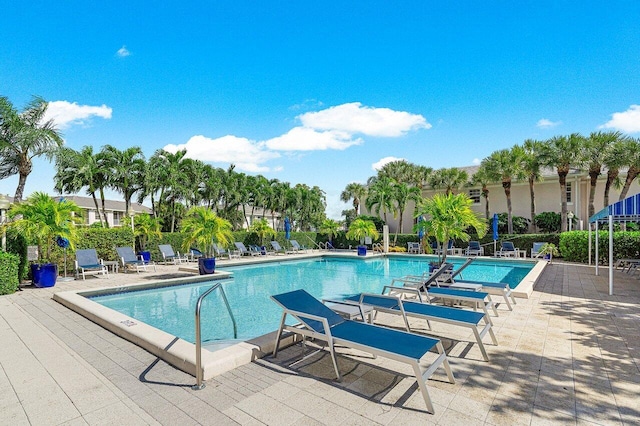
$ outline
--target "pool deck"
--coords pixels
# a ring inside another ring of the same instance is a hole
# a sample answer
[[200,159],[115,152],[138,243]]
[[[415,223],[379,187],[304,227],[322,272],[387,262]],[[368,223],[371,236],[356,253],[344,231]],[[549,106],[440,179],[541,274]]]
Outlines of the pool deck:
[[[427,382],[436,413],[428,414],[414,379],[406,366],[380,357],[373,359],[363,354],[342,349],[338,362],[345,378],[340,384],[332,380],[331,358],[322,353],[290,368],[289,364],[301,356],[302,347],[298,344],[281,351],[277,359],[266,357],[208,380],[205,390],[190,390],[196,379],[51,300],[55,292],[113,286],[186,276],[177,265],[159,266],[156,272],[111,275],[109,279],[91,277],[84,281],[60,282],[51,289],[24,288],[22,292],[0,297],[0,379],[1,393],[0,424],[20,425],[149,424],[246,424],[250,425],[321,424],[363,425],[368,424],[492,424],[640,424],[640,280],[615,270],[614,296],[608,296],[607,272],[595,277],[593,267],[555,262],[544,270],[529,299],[520,299],[512,312],[500,305],[500,316],[493,318],[499,345],[485,344],[491,361],[484,362],[470,332],[461,328],[435,324],[433,334],[441,337],[449,356],[457,384],[450,384],[441,372]],[[378,321],[401,326],[398,318],[379,314]],[[414,329],[424,329],[424,324],[412,319]]]

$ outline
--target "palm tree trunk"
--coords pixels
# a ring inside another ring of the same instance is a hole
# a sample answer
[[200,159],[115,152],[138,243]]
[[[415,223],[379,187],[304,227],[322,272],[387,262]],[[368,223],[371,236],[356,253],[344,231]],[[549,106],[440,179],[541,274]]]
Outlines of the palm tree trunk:
[[173,233],[175,228],[175,199],[172,199],[171,204],[172,210],[171,221],[171,225],[170,232]]
[[19,204],[22,200],[24,189],[26,182],[27,176],[29,175],[22,173],[24,172],[20,172],[19,176],[19,180],[14,197],[14,202]]
[[588,212],[589,218],[595,214],[594,202],[597,182],[598,177],[601,173],[590,172],[590,189],[589,193]]
[[535,216],[536,214],[535,199],[534,178],[530,176],[528,180],[529,180],[530,197],[530,209],[531,221],[529,227],[530,233],[536,233]]
[[605,208],[609,206],[609,194],[610,190],[618,176],[619,172],[617,169],[613,169],[615,170],[609,170],[607,174],[607,180],[605,185],[603,203],[603,207]]
[[93,199],[96,210],[96,211],[98,214],[98,218],[102,227],[104,227],[103,220],[101,216],[97,198],[95,194],[95,191],[91,192],[91,194]]
[[628,170],[624,186],[621,193],[620,192],[619,201],[624,200],[626,197],[629,189],[632,183],[635,179],[640,171],[636,167],[632,166]]
[[567,173],[563,172],[558,172],[561,196],[561,232],[567,231],[567,202],[566,183],[566,179]]
[[504,189],[507,200],[508,216],[508,234],[513,234],[512,210],[511,191],[510,192],[511,187],[511,182],[510,180],[508,181],[503,181],[502,185]]
[[104,188],[101,187],[100,190],[101,205],[102,209],[102,214],[104,218],[106,228],[109,228],[109,224],[106,211],[106,206],[104,192]]

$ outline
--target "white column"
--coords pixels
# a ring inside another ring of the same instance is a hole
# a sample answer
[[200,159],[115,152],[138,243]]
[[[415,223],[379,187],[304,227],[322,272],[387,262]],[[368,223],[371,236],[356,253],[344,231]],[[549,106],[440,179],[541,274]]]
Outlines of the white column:
[[596,243],[595,248],[595,275],[598,276],[599,274],[599,234],[598,223],[596,220],[595,227],[596,225],[595,236]]
[[591,265],[592,261],[592,247],[591,249],[592,241],[592,225],[590,222],[588,225],[588,262],[589,266]]
[[384,253],[388,253],[389,251],[389,229],[388,225],[384,225],[383,228],[383,249]]

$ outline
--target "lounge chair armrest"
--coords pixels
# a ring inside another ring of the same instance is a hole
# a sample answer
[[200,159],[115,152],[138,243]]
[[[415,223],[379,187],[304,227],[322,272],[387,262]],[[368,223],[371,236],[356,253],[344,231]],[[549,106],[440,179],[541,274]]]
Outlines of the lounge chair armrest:
[[330,303],[346,305],[351,306],[357,306],[361,305],[357,302],[355,301],[336,299],[322,299],[322,302],[326,304],[326,303]]

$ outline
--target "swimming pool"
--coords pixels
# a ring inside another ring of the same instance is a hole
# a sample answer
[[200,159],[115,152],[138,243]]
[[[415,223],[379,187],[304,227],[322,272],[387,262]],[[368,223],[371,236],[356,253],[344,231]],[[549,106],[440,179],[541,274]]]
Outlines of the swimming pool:
[[[383,287],[391,282],[392,278],[410,274],[420,275],[436,257],[417,257],[402,256],[370,259],[316,258],[237,267],[223,268],[233,274],[234,279],[224,281],[223,286],[238,324],[238,340],[247,340],[277,330],[282,311],[268,296],[300,288],[304,288],[317,298],[340,298],[362,292],[380,293]],[[213,282],[199,283],[95,296],[91,300],[147,324],[190,342],[194,343],[194,306],[199,296],[211,286]],[[508,282],[515,288],[531,270],[534,263],[523,261],[507,261],[478,259],[463,271],[464,279],[498,282]],[[204,301],[202,309],[202,341],[208,342],[233,339],[231,320],[220,296],[214,293]],[[466,260],[458,258],[448,258],[456,269]]]

